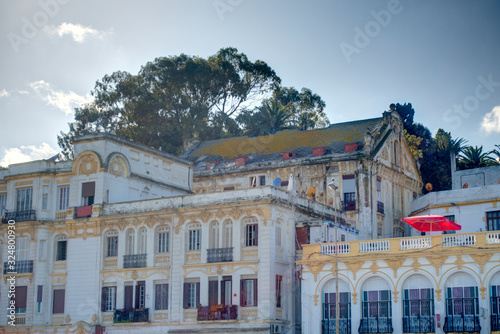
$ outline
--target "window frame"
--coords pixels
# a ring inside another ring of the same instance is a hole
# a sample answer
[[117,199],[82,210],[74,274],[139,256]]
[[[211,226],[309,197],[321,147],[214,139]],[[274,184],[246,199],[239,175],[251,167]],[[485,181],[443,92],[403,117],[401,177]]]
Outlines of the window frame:
[[500,230],[500,211],[488,211],[490,212],[486,212],[486,227],[487,231],[496,231]]
[[170,227],[168,226],[162,226],[157,229],[157,237],[156,248],[155,250],[157,254],[165,253],[169,253],[170,239]]
[[64,186],[59,186],[57,192],[58,192],[57,211],[63,211],[67,210],[69,206],[70,186],[68,185],[62,185]]
[[245,226],[245,247],[253,247],[258,246],[258,223],[256,220],[254,223],[253,219],[251,223],[246,223]]
[[[66,261],[67,259],[67,246],[68,239],[66,235],[59,235],[56,239],[56,252],[55,257],[56,261]],[[62,244],[63,245],[65,246],[63,248]]]
[[167,283],[156,283],[155,286],[155,310],[168,310],[169,302],[168,304],[169,293],[168,286],[170,285]]
[[106,257],[117,257],[118,255],[118,232],[113,230],[112,231],[108,231],[106,234]]

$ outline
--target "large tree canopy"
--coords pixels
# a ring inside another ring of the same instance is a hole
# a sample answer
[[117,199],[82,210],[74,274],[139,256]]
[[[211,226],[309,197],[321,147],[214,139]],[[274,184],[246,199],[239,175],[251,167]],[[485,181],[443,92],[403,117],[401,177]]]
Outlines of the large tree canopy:
[[181,153],[186,140],[195,137],[202,139],[210,139],[240,134],[240,128],[233,118],[248,104],[254,104],[278,89],[281,81],[273,69],[264,62],[259,60],[253,62],[235,48],[225,48],[207,59],[183,55],[157,58],[143,66],[137,75],[119,71],[105,76],[97,82],[92,93],[94,98],[93,102],[75,110],[75,122],[71,123],[69,132],[57,136],[64,155],[68,158],[72,155],[72,143],[75,136],[99,132],[108,132],[149,146],[176,154]]

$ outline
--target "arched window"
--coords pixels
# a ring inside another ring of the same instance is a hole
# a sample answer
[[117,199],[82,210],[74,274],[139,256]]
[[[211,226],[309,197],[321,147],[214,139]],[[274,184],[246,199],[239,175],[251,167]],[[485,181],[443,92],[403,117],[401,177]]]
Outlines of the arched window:
[[106,257],[114,257],[118,255],[118,232],[114,230],[106,232]]
[[67,257],[67,236],[65,235],[60,235],[55,238],[56,243],[56,261],[66,261]]
[[138,245],[137,254],[146,254],[147,252],[147,230],[143,227],[139,229],[138,234]]
[[135,231],[132,229],[128,229],[126,233],[126,245],[125,253],[126,255],[130,255],[134,254],[135,236]]
[[[323,288],[323,316],[322,323],[323,333],[335,333],[336,325],[336,293],[335,280],[330,280]],[[340,333],[351,333],[351,296],[349,287],[343,280],[339,280],[338,288],[339,294],[339,325]]]
[[165,253],[169,252],[170,227],[168,226],[162,226],[157,229],[157,234],[156,232],[157,237],[157,241],[156,245],[157,245],[156,249],[156,253]]
[[393,333],[392,322],[392,309],[391,292],[389,286],[386,281],[379,277],[375,277],[370,279],[363,285],[361,298],[362,316],[360,327],[360,333],[372,333],[375,328],[377,333]]
[[276,225],[276,238],[275,243],[276,241],[276,247],[281,247],[282,245],[282,226],[280,221],[277,221],[275,227]]
[[188,226],[187,237],[188,251],[193,251],[200,250],[201,248],[201,225],[199,224],[192,224]]
[[210,223],[209,246],[210,249],[214,249],[219,248],[219,222],[215,221],[213,221]]
[[445,323],[442,329],[446,332],[480,332],[479,319],[479,310],[478,287],[476,282],[470,275],[463,273],[456,273],[449,278],[445,285],[446,313]]
[[223,229],[223,248],[229,248],[233,247],[233,222],[229,219],[224,222]]
[[404,333],[415,333],[413,332],[426,333],[435,332],[434,319],[434,290],[429,279],[422,275],[413,275],[404,282],[403,287],[403,325]]
[[258,244],[258,222],[256,218],[252,217],[253,218],[246,219],[244,224],[245,228],[245,246],[249,247],[252,246],[257,246]]

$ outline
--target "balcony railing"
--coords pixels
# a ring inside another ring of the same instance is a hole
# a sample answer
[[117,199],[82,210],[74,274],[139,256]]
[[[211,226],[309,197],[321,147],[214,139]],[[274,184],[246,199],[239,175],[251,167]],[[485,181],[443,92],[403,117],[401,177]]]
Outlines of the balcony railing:
[[478,316],[470,315],[448,315],[445,319],[445,322],[442,330],[446,333],[453,332],[480,332],[481,330],[480,321]]
[[229,248],[219,248],[207,249],[207,263],[228,262],[234,261],[233,260],[233,248],[231,247]]
[[469,234],[465,235],[451,235],[443,236],[442,239],[442,243],[443,247],[453,247],[468,246],[472,246],[476,245],[476,236],[473,234]]
[[36,219],[36,210],[24,210],[22,211],[5,211],[5,215],[2,220],[3,223],[8,223],[9,220],[13,220],[17,222],[31,221],[35,221]]
[[21,261],[16,261],[14,265],[9,265],[8,262],[4,262],[3,274],[5,274],[9,272],[14,272],[19,274],[28,273],[33,273],[33,260],[25,260]]
[[77,207],[75,211],[75,218],[80,218],[91,217],[92,213],[92,205],[87,206]]
[[400,250],[407,250],[422,249],[431,248],[432,246],[432,238],[430,237],[424,237],[422,238],[409,238],[401,239],[400,242]]
[[[500,315],[498,314],[495,314],[491,315],[491,331],[500,331]],[[491,297],[494,298],[499,298],[497,297]]]
[[384,203],[377,201],[377,212],[384,214]]
[[434,317],[428,316],[423,316],[417,315],[419,316],[409,316],[403,317],[403,333],[435,333]]
[[220,305],[216,306],[202,306],[198,308],[198,320],[201,321],[228,320],[236,320],[238,315],[238,309],[237,305]]
[[392,319],[387,317],[375,317],[369,318],[361,319],[360,325],[358,331],[360,334],[363,333],[393,333]]
[[[335,254],[335,244],[322,244],[321,247],[321,254],[329,255],[331,254]],[[338,243],[338,254],[349,254],[350,252],[350,244],[348,243]]]
[[150,309],[147,308],[143,309],[119,309],[115,310],[113,321],[114,323],[137,322],[149,322],[149,310]]
[[486,243],[489,244],[500,244],[500,232],[489,232],[491,233],[487,233],[486,239],[487,239]]
[[345,201],[344,204],[344,211],[349,211],[356,210],[356,201]]
[[[326,320],[322,320],[322,333],[327,334],[335,334],[336,332],[336,323],[335,319],[324,319]],[[351,319],[341,318],[340,317],[339,324],[339,334],[351,334]]]
[[124,259],[123,268],[127,269],[128,268],[142,268],[147,267],[147,254],[136,254],[134,255],[124,255]]
[[390,244],[389,240],[376,240],[378,241],[360,242],[359,247],[359,251],[362,252],[383,252],[390,251]]

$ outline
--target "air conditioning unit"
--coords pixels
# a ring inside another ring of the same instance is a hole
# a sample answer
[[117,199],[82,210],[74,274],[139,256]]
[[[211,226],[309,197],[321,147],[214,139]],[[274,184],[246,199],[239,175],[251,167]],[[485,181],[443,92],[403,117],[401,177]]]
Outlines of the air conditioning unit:
[[270,333],[273,334],[279,334],[283,333],[283,325],[277,324],[271,324]]

